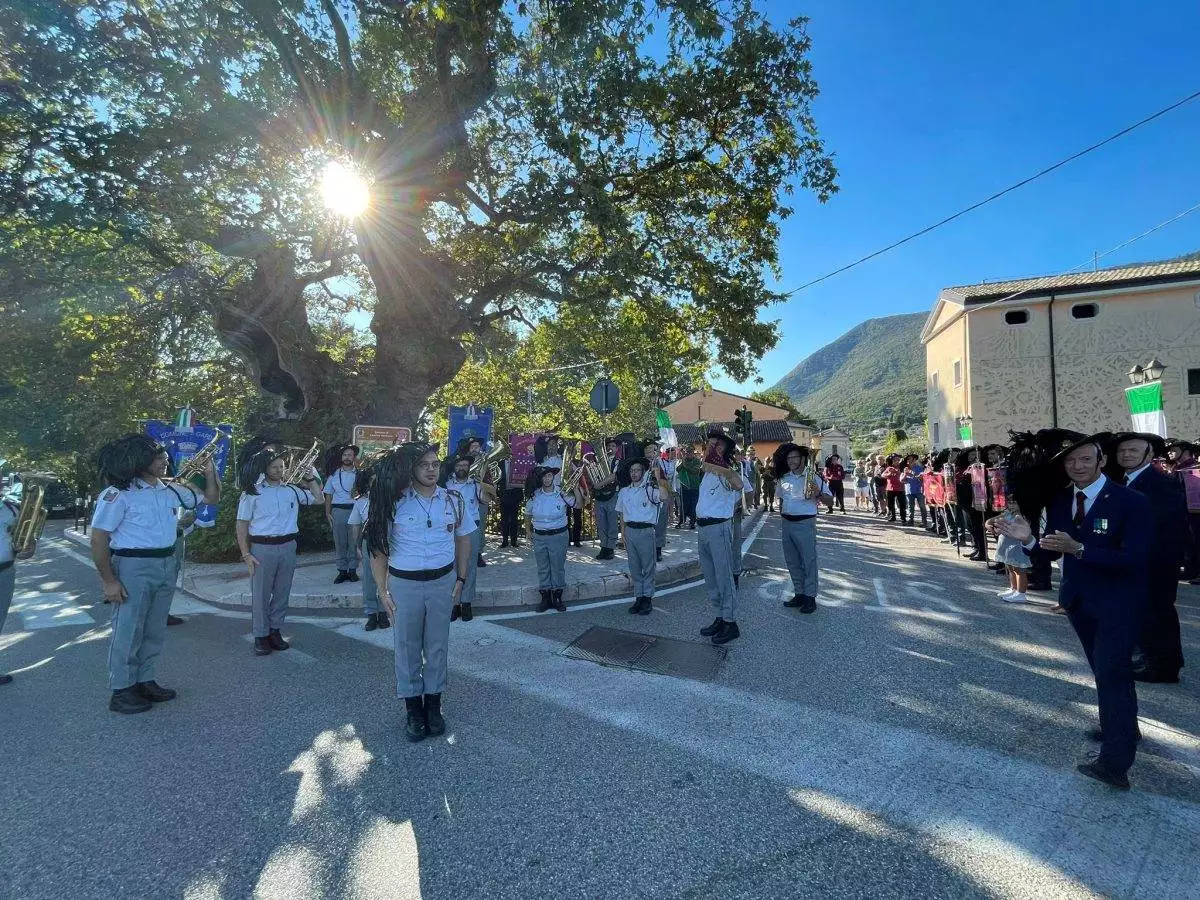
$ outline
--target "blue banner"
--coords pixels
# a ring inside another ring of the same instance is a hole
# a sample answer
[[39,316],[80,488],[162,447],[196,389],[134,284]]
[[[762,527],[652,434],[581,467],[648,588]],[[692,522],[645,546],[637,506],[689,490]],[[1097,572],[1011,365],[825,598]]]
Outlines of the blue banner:
[[478,438],[483,442],[485,451],[489,449],[491,442],[490,438],[494,414],[494,407],[450,406],[448,412],[449,427],[446,453],[447,457],[455,452],[461,441],[471,438]]
[[[213,426],[199,423],[182,427],[176,424],[169,424],[156,420],[146,421],[145,431],[147,435],[166,448],[171,459],[173,471],[178,471],[181,464],[209,444],[217,433],[221,434],[214,461],[219,476],[223,477],[230,453],[232,425],[224,424]],[[197,508],[195,526],[200,527],[211,527],[216,523],[217,505],[203,504]]]

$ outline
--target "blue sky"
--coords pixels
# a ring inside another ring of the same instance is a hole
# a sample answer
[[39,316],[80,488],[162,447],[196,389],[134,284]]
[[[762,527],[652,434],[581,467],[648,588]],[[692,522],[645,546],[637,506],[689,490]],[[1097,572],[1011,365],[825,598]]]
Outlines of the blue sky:
[[[795,194],[795,214],[783,224],[781,288],[793,288],[962,208],[1200,89],[1200,4],[1193,0],[1162,0],[1140,5],[1112,0],[976,3],[821,0],[802,4],[773,0],[765,5],[776,23],[799,13],[809,16],[814,72],[822,91],[815,108],[818,124],[839,165],[841,192],[823,207],[807,194]],[[782,339],[759,365],[763,387],[773,384],[804,357],[867,318],[929,309],[943,286],[1066,271],[1200,202],[1200,100],[1196,100],[1108,146],[941,229],[762,312],[761,319],[782,319]],[[1173,256],[1200,249],[1200,211],[1100,261],[1102,266]],[[714,377],[713,386],[741,393],[760,386]]]

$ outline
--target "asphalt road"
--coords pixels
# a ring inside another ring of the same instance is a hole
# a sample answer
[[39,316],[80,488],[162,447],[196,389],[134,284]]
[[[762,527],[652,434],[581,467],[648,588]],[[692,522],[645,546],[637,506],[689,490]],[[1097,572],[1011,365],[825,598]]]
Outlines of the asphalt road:
[[[364,633],[358,620],[306,616],[285,629],[296,648],[264,659],[251,656],[245,614],[178,599],[189,620],[171,631],[158,680],[181,691],[177,700],[135,717],[110,714],[103,675],[108,628],[95,576],[78,551],[49,530],[37,559],[19,566],[17,598],[0,641],[0,665],[17,679],[0,692],[0,897],[187,897],[646,898],[1200,896],[1200,704],[1190,668],[1182,685],[1139,688],[1143,744],[1128,793],[1114,792],[1074,773],[1095,719],[1095,694],[1069,625],[1049,612],[1050,598],[1019,608],[995,600],[1002,581],[926,537],[853,514],[820,519],[821,605],[811,617],[779,606],[789,594],[775,518],[768,518],[747,556],[738,639],[712,680],[669,677],[568,659],[560,651],[594,624],[692,641],[713,615],[700,589],[686,588],[662,595],[651,617],[628,616],[620,603],[597,604],[560,614],[499,616],[453,626],[447,736],[412,746],[404,739],[387,632]],[[1187,657],[1200,667],[1200,598],[1188,588],[1181,599]]]

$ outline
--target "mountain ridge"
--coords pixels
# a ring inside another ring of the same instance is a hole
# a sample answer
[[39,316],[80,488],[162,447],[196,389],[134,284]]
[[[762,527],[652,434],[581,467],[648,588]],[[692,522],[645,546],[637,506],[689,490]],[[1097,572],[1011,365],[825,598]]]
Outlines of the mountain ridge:
[[926,413],[925,354],[919,336],[929,313],[919,312],[868,319],[806,357],[774,385],[787,393],[802,413],[820,421],[842,424],[871,423],[896,417],[907,423],[923,421]]

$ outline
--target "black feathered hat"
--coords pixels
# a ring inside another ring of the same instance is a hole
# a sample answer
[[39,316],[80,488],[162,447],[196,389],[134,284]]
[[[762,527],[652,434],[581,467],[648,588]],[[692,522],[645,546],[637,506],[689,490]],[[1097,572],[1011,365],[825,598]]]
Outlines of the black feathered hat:
[[776,473],[781,477],[790,471],[786,458],[793,452],[799,452],[802,456],[802,465],[806,464],[811,454],[810,450],[793,442],[785,442],[775,449],[772,455]]
[[128,489],[132,481],[148,471],[158,455],[165,452],[164,448],[147,435],[131,433],[104,446],[97,454],[97,468],[106,486],[111,485],[123,490]]
[[731,457],[737,448],[736,441],[722,429],[718,426],[713,425],[709,428],[706,435],[706,439],[717,438],[723,441],[725,445],[723,454],[727,459]]
[[369,467],[373,476],[368,493],[369,501],[368,517],[365,532],[370,552],[386,555],[389,551],[390,530],[394,518],[396,505],[410,487],[417,462],[430,452],[438,453],[439,444],[420,442],[407,442],[372,455]]
[[1164,438],[1156,434],[1144,432],[1117,432],[1112,436],[1111,447],[1114,452],[1121,443],[1130,440],[1141,440],[1149,444],[1152,454],[1151,458],[1164,456],[1168,445]]
[[258,449],[252,452],[243,451],[238,458],[238,483],[242,491],[249,495],[254,496],[258,495],[257,487],[260,481],[266,474],[267,469],[275,460],[287,457],[287,451],[285,447],[268,444],[259,445]]
[[1171,450],[1176,449],[1188,452],[1194,455],[1200,454],[1200,445],[1187,440],[1175,438],[1166,441],[1164,447],[1164,452],[1169,453]]
[[618,469],[617,475],[618,483],[621,487],[627,487],[632,486],[632,481],[631,470],[634,465],[641,465],[643,468],[643,476],[650,466],[650,462],[648,458],[644,457],[636,457],[622,461]]
[[527,477],[525,483],[525,492],[527,497],[532,497],[537,490],[541,489],[543,476],[547,473],[552,473],[556,474],[559,470],[555,468],[538,465],[534,467]]
[[1095,445],[1100,453],[1104,454],[1113,437],[1112,432],[1099,432],[1095,434],[1073,440],[1069,437],[1065,437],[1060,440],[1058,449],[1051,458],[1049,462],[1056,463],[1064,462],[1067,455],[1077,448],[1090,444]]

